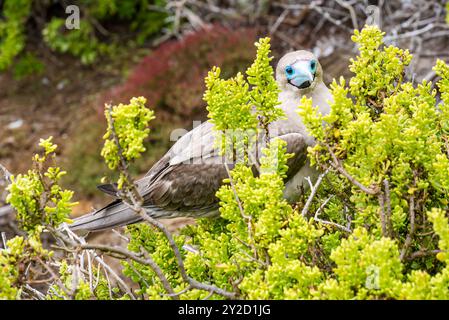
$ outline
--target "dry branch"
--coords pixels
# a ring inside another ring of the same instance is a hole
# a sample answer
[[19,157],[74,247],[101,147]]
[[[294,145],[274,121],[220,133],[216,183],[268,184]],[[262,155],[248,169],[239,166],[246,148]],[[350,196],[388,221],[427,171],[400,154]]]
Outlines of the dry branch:
[[310,206],[322,181],[322,180],[327,174],[329,170],[328,168],[324,173],[320,174],[316,182],[315,181],[315,185],[312,185],[310,178],[311,177],[307,177],[305,178],[309,184],[311,191],[311,192],[301,212],[301,214],[304,218],[307,214],[308,210]]

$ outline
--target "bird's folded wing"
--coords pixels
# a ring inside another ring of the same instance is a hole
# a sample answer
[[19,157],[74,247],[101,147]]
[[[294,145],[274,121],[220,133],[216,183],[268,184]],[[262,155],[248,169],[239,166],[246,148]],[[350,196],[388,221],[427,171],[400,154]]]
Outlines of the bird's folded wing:
[[[226,168],[220,156],[208,154],[204,155],[199,154],[199,156],[188,159],[183,162],[176,161],[174,164],[167,163],[160,172],[151,174],[144,178],[146,181],[139,181],[139,191],[143,196],[145,200],[145,204],[157,206],[166,210],[191,211],[199,210],[201,208],[210,208],[218,205],[218,200],[215,195],[217,191],[222,184],[224,179],[228,177]],[[287,173],[287,179],[293,176],[304,164],[306,160],[307,146],[303,136],[298,133],[290,133],[278,137],[287,142],[287,152],[293,154],[292,158],[288,160],[289,169]],[[234,164],[227,164],[229,170],[233,168]],[[207,146],[202,150],[210,150]],[[261,154],[259,151],[254,157]]]
[[208,208],[213,210],[217,205],[217,200],[215,194],[227,176],[225,165],[215,164],[204,164],[179,164],[171,166],[164,171],[155,181],[139,189],[139,191],[144,198],[144,205],[156,206],[165,210],[176,211],[194,211]]
[[[137,181],[138,190],[144,198],[144,205],[156,206],[165,210],[178,211],[195,211],[203,209],[215,209],[217,205],[215,194],[227,174],[226,169],[215,147],[213,125],[209,122],[205,122],[180,138],[166,154],[149,171],[144,178]],[[230,169],[234,166],[230,164]]]
[[[136,182],[138,190],[144,199],[144,206],[155,207],[168,211],[196,211],[217,209],[218,205],[218,200],[215,195],[217,191],[227,176],[227,171],[222,158],[215,147],[213,126],[210,122],[205,122],[182,137],[175,144],[150,170],[145,177]],[[289,133],[278,137],[287,142],[287,152],[295,155],[288,162],[289,169],[287,173],[287,179],[294,175],[305,163],[307,146],[302,135],[298,133]],[[259,160],[263,143],[260,143],[258,149],[252,151],[252,159]],[[234,163],[227,163],[229,170],[234,167]]]
[[288,168],[286,181],[292,177],[302,168],[305,163],[307,159],[307,148],[308,146],[306,142],[305,138],[302,134],[298,133],[290,133],[277,137],[287,142],[287,153],[290,153],[294,155],[287,161]]

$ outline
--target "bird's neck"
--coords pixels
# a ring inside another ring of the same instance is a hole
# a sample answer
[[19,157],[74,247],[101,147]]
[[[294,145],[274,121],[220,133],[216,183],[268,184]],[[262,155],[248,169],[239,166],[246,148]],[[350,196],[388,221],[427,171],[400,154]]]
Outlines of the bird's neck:
[[301,100],[304,95],[308,98],[312,98],[312,103],[314,107],[318,105],[319,111],[323,114],[328,114],[330,111],[329,102],[332,102],[332,96],[329,90],[326,85],[322,81],[316,85],[313,91],[303,94],[297,91],[292,91],[288,90],[282,91],[279,95],[279,100],[281,103],[280,107],[282,108],[287,115],[298,112],[298,108],[301,104]]
[[[314,139],[308,135],[302,119],[298,113],[299,107],[301,104],[301,100],[304,95],[302,95],[297,92],[284,90],[279,95],[279,100],[281,103],[279,107],[282,108],[286,116],[286,119],[276,121],[272,124],[273,134],[278,136],[289,133],[296,132],[305,135],[307,144],[313,145]],[[312,92],[305,94],[305,96],[312,99],[312,103],[314,107],[318,107],[319,111],[323,114],[328,114],[330,111],[329,103],[332,103],[332,96],[324,83],[320,82],[314,89]]]

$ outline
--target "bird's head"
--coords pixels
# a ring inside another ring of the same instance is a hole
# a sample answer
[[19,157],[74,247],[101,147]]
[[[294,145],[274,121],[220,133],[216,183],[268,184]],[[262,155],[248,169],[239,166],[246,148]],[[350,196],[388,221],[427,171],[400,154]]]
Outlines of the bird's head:
[[290,91],[296,93],[301,96],[310,92],[316,87],[316,85],[322,81],[322,69],[316,57],[310,52],[301,50],[288,53],[279,60],[276,70],[276,79],[282,91]]

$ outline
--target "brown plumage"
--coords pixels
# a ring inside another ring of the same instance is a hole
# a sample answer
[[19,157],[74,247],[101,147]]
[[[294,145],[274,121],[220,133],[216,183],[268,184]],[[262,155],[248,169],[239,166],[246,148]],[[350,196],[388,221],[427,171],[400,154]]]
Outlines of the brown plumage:
[[[144,206],[153,218],[198,217],[218,215],[218,200],[215,195],[227,174],[223,160],[214,146],[214,138],[213,125],[209,122],[205,122],[178,140],[168,152],[149,170],[145,177],[137,181],[137,188],[144,199]],[[270,138],[279,137],[287,142],[287,152],[295,154],[288,162],[289,168],[286,181],[285,197],[292,202],[299,197],[299,186],[303,184],[305,177],[317,174],[306,162],[306,147],[314,144],[313,138],[308,135],[297,112],[301,97],[305,95],[312,98],[314,105],[318,106],[322,113],[329,113],[328,103],[332,98],[327,88],[322,81],[322,68],[312,53],[305,51],[296,51],[287,54],[279,61],[276,70],[276,79],[281,90],[279,96],[280,106],[288,118],[271,123],[269,128]],[[69,227],[73,230],[97,231],[138,222],[142,219],[118,199],[103,208],[76,219]],[[103,191],[115,197],[115,188],[109,184],[98,187]],[[253,154],[255,158],[260,154],[261,144],[258,152]],[[233,167],[234,163],[228,163],[229,168]]]

